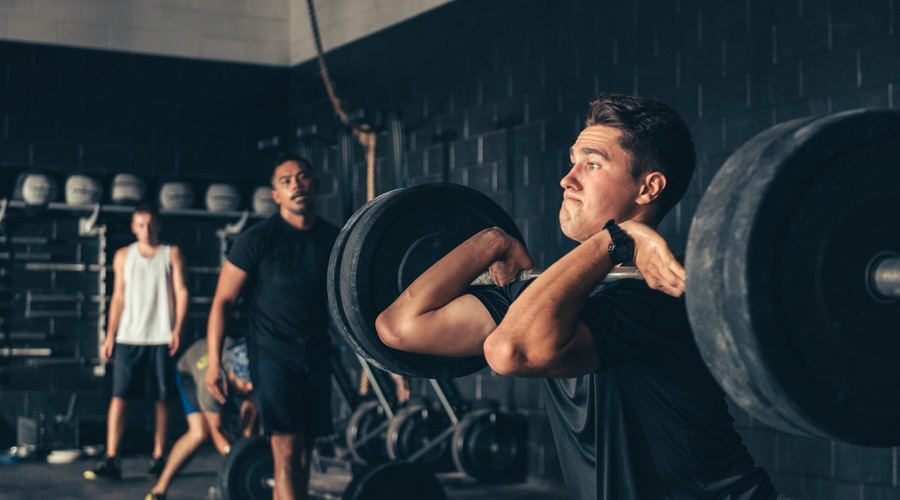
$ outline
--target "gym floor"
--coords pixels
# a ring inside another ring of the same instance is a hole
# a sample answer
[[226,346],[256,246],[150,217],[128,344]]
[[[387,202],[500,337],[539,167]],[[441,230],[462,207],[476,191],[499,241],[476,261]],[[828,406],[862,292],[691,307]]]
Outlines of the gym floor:
[[[35,459],[12,464],[0,465],[0,499],[21,500],[70,499],[117,500],[129,499],[140,500],[154,483],[143,475],[150,457],[143,455],[123,456],[123,478],[119,481],[87,481],[82,478],[82,472],[90,468],[96,459],[90,458],[81,458],[66,464],[49,464],[45,461]],[[456,474],[439,474],[449,500],[564,500],[566,496],[562,484],[529,482],[517,484],[495,485],[472,484]],[[202,447],[191,462],[176,478],[168,491],[168,500],[201,500],[218,498],[214,488],[221,457],[210,447]],[[349,480],[348,474],[330,469],[328,474],[314,472],[310,482],[315,493],[311,498],[324,499],[338,499]]]

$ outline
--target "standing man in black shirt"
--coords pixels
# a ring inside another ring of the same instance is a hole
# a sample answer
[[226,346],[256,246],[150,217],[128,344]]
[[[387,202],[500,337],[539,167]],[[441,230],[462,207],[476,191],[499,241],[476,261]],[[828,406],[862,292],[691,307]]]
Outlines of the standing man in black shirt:
[[276,160],[272,176],[272,196],[279,209],[278,213],[251,227],[237,238],[222,268],[209,316],[207,337],[209,357],[206,384],[211,394],[223,403],[225,387],[220,368],[222,344],[228,313],[246,283],[249,289],[250,324],[248,338],[251,376],[263,429],[270,438],[274,460],[275,499],[282,500],[307,497],[310,457],[315,438],[332,433],[330,361],[330,337],[327,331],[326,274],[330,253],[339,231],[337,227],[316,216],[314,211],[318,182],[308,161],[295,155],[282,155]]
[[[379,316],[375,326],[385,344],[408,351],[450,356],[484,354],[492,368],[500,374],[543,378],[548,410],[567,488],[572,498],[618,500],[722,498],[743,499],[771,499],[777,496],[766,473],[756,466],[733,427],[723,393],[705,367],[692,337],[683,302],[685,271],[654,228],[684,194],[694,171],[695,153],[689,130],[677,113],[661,103],[633,96],[603,94],[592,102],[585,127],[570,150],[571,169],[560,182],[564,192],[558,221],[564,234],[581,244],[530,282],[513,282],[518,270],[536,267],[522,244],[496,227],[476,234],[430,268]],[[613,267],[627,262],[636,265],[646,280],[623,280],[598,286]],[[485,269],[489,269],[497,287],[468,288],[468,284]]]

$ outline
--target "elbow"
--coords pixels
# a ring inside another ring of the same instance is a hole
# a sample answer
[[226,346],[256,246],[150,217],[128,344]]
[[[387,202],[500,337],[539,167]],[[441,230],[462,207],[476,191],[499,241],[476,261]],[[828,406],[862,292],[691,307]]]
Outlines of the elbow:
[[518,363],[515,354],[514,356],[508,346],[497,346],[497,343],[493,342],[490,343],[486,342],[484,348],[484,352],[486,360],[492,371],[500,375],[509,376],[514,376],[518,374],[521,363]]
[[403,350],[407,350],[408,336],[408,328],[404,328],[404,323],[395,317],[389,309],[380,314],[376,319],[375,324],[376,331],[381,342],[394,349]]
[[484,352],[486,360],[493,371],[500,375],[511,376],[522,376],[528,374],[529,358],[527,351],[520,346],[513,342],[495,334],[488,337],[484,345]]
[[548,376],[555,353],[549,352],[539,346],[529,345],[505,335],[492,334],[486,341],[484,345],[485,357],[491,369],[499,375],[525,377],[535,377]]

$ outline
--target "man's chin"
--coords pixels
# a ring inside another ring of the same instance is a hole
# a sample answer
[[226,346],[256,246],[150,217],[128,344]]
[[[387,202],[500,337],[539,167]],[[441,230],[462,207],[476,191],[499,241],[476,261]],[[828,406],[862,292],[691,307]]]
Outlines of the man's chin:
[[295,208],[289,208],[288,211],[295,215],[304,216],[308,215],[312,213],[312,208],[307,206],[302,206]]

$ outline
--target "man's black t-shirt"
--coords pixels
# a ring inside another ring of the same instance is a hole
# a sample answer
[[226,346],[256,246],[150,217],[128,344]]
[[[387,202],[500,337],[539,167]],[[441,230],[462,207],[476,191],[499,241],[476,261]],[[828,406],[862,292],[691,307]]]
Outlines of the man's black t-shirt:
[[[726,498],[751,500],[775,498],[776,494],[766,473],[756,466],[733,426],[723,393],[701,359],[689,326],[683,300],[650,289],[641,280],[621,280],[602,285],[587,300],[579,317],[593,335],[601,367],[596,373],[569,379],[546,379],[544,386],[550,419],[568,492],[572,498],[618,500]],[[486,287],[469,290],[482,302],[498,323],[516,298],[532,282],[522,282],[499,288]]]
[[330,337],[327,331],[329,321],[326,288],[327,269],[330,253],[339,231],[334,225],[319,217],[311,228],[304,230],[293,228],[277,212],[239,235],[228,255],[228,261],[249,274],[250,311],[248,345],[250,349],[271,359],[290,359],[304,365],[327,363],[330,358]]

